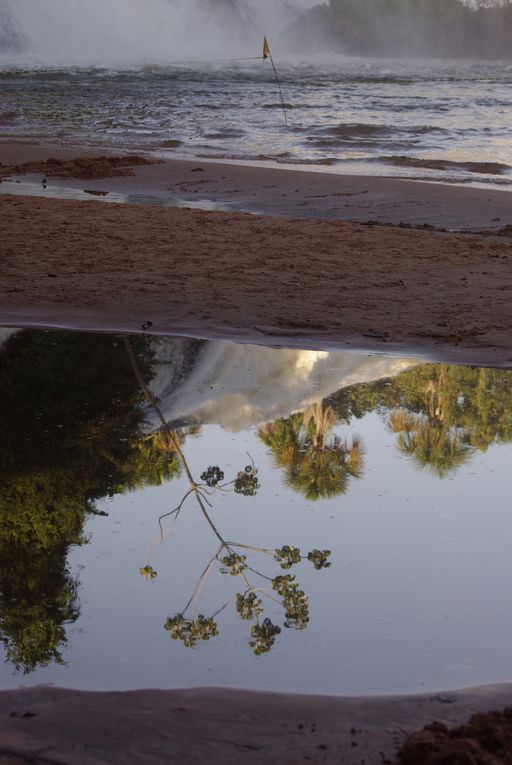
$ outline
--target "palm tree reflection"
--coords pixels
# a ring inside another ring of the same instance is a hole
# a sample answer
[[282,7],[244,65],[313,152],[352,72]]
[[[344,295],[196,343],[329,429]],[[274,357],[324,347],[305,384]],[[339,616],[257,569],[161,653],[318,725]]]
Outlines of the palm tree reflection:
[[400,452],[412,458],[419,467],[427,469],[440,478],[444,478],[455,471],[472,457],[474,450],[470,443],[469,435],[460,429],[448,427],[442,422],[436,419],[421,415],[412,414],[403,410],[396,410],[389,415],[388,423],[393,432],[398,434],[397,446]]
[[328,434],[337,423],[337,419],[334,409],[324,402],[318,402],[303,413],[293,415],[289,418],[266,424],[259,429],[259,437],[272,451],[276,465],[285,470],[285,483],[296,491],[301,493],[309,500],[315,501],[324,498],[331,498],[347,492],[351,478],[361,478],[364,470],[364,447],[359,436],[341,438],[338,434]]

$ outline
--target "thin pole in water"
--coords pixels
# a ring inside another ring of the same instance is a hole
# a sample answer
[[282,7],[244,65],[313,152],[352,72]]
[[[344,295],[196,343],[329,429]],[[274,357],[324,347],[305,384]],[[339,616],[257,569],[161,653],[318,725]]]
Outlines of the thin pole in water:
[[268,58],[272,65],[272,66],[280,94],[284,117],[286,126],[288,126],[288,121],[285,101],[279,76],[276,68],[274,62],[271,52],[267,37],[265,35],[263,45],[263,59],[265,62]]

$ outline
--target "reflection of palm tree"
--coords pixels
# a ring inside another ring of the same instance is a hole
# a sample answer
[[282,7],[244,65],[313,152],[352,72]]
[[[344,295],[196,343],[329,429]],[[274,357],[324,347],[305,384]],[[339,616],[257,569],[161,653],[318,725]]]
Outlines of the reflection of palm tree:
[[[181,466],[176,452],[170,450],[167,437],[162,431],[158,431],[140,440],[136,445],[137,449],[137,455],[135,460],[134,471],[128,488],[131,490],[148,487],[157,487],[181,474]],[[182,443],[185,434],[181,434],[176,436]]]
[[337,421],[336,415],[333,408],[329,405],[324,407],[323,402],[318,402],[303,413],[303,418],[304,426],[308,432],[311,424],[314,428],[314,445],[315,449],[323,447],[325,436],[334,426]]
[[419,467],[428,469],[440,478],[444,478],[449,474],[457,469],[469,459],[474,451],[470,444],[468,435],[457,429],[446,427],[440,420],[410,413],[404,410],[396,410],[390,414],[388,421],[390,428],[399,435],[397,446],[402,453],[412,457]]
[[361,441],[356,437],[351,442],[341,440],[338,436],[333,436],[328,442],[324,441],[321,447],[304,441],[301,449],[294,454],[294,459],[287,472],[286,481],[289,486],[301,492],[309,500],[332,497],[347,493],[350,477],[361,478],[363,466],[363,449]]
[[327,433],[336,423],[336,416],[332,407],[319,402],[309,409],[302,415],[294,415],[287,419],[267,424],[259,429],[259,435],[265,444],[271,448],[277,465],[285,470],[285,481],[292,488],[302,493],[309,500],[336,496],[347,492],[350,477],[360,478],[362,474],[364,449],[359,437],[354,437],[351,441],[335,436],[328,437]]

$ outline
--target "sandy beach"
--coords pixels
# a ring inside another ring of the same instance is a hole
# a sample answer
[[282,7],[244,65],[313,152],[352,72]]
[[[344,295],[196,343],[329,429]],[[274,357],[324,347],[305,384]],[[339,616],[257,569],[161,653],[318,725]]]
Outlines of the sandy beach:
[[[160,163],[84,162],[85,152],[15,143],[0,144],[0,325],[31,326],[178,334],[276,345],[419,354],[426,358],[512,367],[510,292],[512,288],[511,198],[508,192],[243,166],[169,161]],[[466,723],[472,714],[512,704],[510,685],[426,696],[373,699],[307,697],[222,690],[144,691],[122,694],[95,694],[39,688],[0,693],[0,762],[9,765],[24,763],[200,763],[277,762],[291,765],[342,762],[347,765],[394,762],[405,737],[436,719],[450,726]],[[129,204],[107,203],[109,195],[123,195]],[[72,190],[87,195],[79,200],[65,198]]]
[[[56,152],[15,143],[9,158],[9,144],[2,145],[3,181],[0,188],[17,194],[0,194],[0,233],[3,257],[0,266],[0,322],[10,326],[53,326],[138,332],[151,321],[151,332],[232,339],[274,345],[356,349],[398,353],[418,353],[427,358],[507,366],[512,365],[510,299],[512,249],[508,193],[383,179],[351,178],[272,169],[169,162],[136,166],[130,171],[112,164],[110,178],[104,162],[84,171],[74,164],[61,165],[73,152],[61,149],[57,164],[40,164]],[[372,189],[365,196],[366,214],[348,207],[332,221],[324,207],[334,189],[358,188],[363,185]],[[106,204],[95,199],[99,192],[130,194],[156,194],[156,204]],[[180,205],[188,204],[199,187],[197,206],[224,205],[227,210],[182,209],[171,206],[181,188]],[[41,182],[42,173],[50,185],[35,197],[23,195],[23,180]],[[46,197],[68,193],[71,188],[87,190],[91,202]],[[235,207],[252,210],[243,188],[255,188],[255,208],[263,208],[266,215],[234,211]],[[304,217],[302,205],[320,185],[325,192]],[[174,183],[170,202],[162,191],[171,177]],[[19,163],[29,161],[32,173],[20,175]],[[437,230],[443,221],[460,233]],[[348,222],[354,213],[362,218],[360,223]],[[278,195],[284,202],[275,208],[274,201]],[[466,233],[476,228],[485,233]]]

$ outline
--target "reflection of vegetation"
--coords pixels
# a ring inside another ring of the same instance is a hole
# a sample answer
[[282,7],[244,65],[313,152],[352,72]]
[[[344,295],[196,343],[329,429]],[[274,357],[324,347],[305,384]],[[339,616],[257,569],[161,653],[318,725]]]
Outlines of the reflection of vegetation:
[[[200,594],[214,568],[244,583],[233,601],[240,618],[252,621],[251,647],[259,652],[274,644],[281,627],[265,616],[265,606],[272,603],[284,608],[284,626],[300,628],[308,621],[308,599],[292,575],[261,571],[254,561],[265,559],[285,570],[308,559],[318,570],[326,566],[325,551],[315,549],[306,556],[290,545],[277,549],[262,549],[226,541],[212,522],[209,503],[214,493],[229,490],[250,498],[261,488],[255,464],[249,464],[226,483],[221,468],[210,467],[196,484],[183,454],[184,431],[170,430],[163,419],[161,430],[150,436],[143,435],[143,395],[149,396],[145,385],[151,375],[152,357],[148,339],[140,337],[128,343],[133,357],[127,358],[125,344],[108,335],[21,332],[10,340],[0,355],[0,423],[2,434],[0,456],[0,638],[13,665],[24,672],[62,660],[67,625],[78,616],[77,583],[65,564],[70,546],[83,544],[83,523],[99,498],[139,487],[158,485],[182,473],[189,479],[190,490],[174,516],[178,516],[187,497],[194,498],[220,544],[186,610],[168,621],[169,633],[190,644],[215,636],[217,613],[201,621],[197,609]],[[394,378],[345,389],[305,412],[261,427],[260,436],[271,450],[289,485],[311,500],[345,493],[352,479],[363,475],[363,448],[359,439],[340,438],[333,427],[350,422],[376,410],[397,435],[397,448],[420,465],[442,478],[466,462],[477,451],[512,440],[512,389],[510,372],[430,364],[417,367]],[[150,581],[158,575],[148,563],[140,573]],[[134,361],[139,379],[132,374]]]
[[506,443],[512,441],[512,375],[508,371],[456,366],[427,364],[403,373],[393,379],[383,380],[343,390],[329,398],[329,402],[340,420],[347,422],[376,410],[386,418],[392,430],[398,434],[397,446],[400,451],[412,457],[419,466],[427,468],[440,477],[445,476],[466,462],[476,450],[485,451],[494,443]]
[[[284,623],[285,628],[304,629],[309,624],[309,599],[299,585],[294,574],[278,575],[272,578],[258,570],[248,560],[249,553],[269,556],[285,571],[307,559],[319,570],[329,567],[329,550],[313,550],[306,556],[302,556],[298,548],[288,546],[271,550],[225,540],[213,523],[203,504],[210,503],[206,495],[207,489],[204,485],[195,485],[193,491],[208,522],[220,542],[220,546],[204,570],[188,603],[182,611],[167,619],[165,627],[172,639],[181,641],[187,647],[195,647],[198,641],[205,641],[218,635],[217,617],[233,601],[240,619],[251,621],[249,644],[256,656],[269,652],[275,644],[276,637],[281,633],[281,628],[265,615],[264,599],[282,607],[285,616]],[[215,568],[222,574],[240,579],[243,590],[208,617],[198,612],[200,597],[212,572]],[[226,491],[227,485],[219,486],[208,492],[209,498],[215,490]],[[183,501],[174,513],[179,514],[183,505]]]
[[[313,550],[303,557],[298,548],[286,545],[280,549],[267,549],[225,540],[213,521],[209,510],[212,497],[218,492],[230,491],[248,497],[255,496],[260,487],[257,469],[253,461],[237,474],[233,480],[225,482],[225,472],[218,466],[209,466],[201,475],[201,484],[195,481],[180,444],[177,433],[168,425],[156,399],[145,383],[129,340],[125,339],[127,353],[142,390],[162,423],[162,436],[179,459],[191,485],[176,508],[158,519],[163,538],[163,519],[171,517],[176,521],[189,497],[194,497],[203,516],[220,544],[214,555],[204,570],[191,597],[183,610],[167,618],[164,627],[172,639],[181,641],[186,647],[194,648],[199,641],[207,641],[219,634],[216,618],[234,601],[239,618],[252,622],[249,644],[257,657],[272,650],[281,628],[268,617],[264,617],[264,599],[281,606],[285,613],[284,624],[286,628],[304,629],[309,622],[309,600],[297,582],[294,574],[278,575],[272,578],[254,567],[248,560],[249,554],[269,556],[285,571],[308,559],[317,571],[329,567],[330,550]],[[214,568],[224,575],[239,578],[244,589],[208,617],[199,612],[200,597]],[[147,579],[156,579],[157,573],[149,562],[138,570]],[[252,580],[255,576],[257,585]]]
[[[330,550],[313,550],[306,556],[302,556],[298,548],[286,546],[281,549],[270,550],[224,540],[208,516],[208,522],[222,543],[200,577],[193,594],[183,611],[167,619],[165,627],[172,639],[181,641],[186,647],[194,647],[198,641],[204,641],[218,635],[217,617],[233,601],[240,619],[251,621],[249,644],[256,656],[269,652],[275,644],[276,637],[281,633],[281,627],[265,617],[264,599],[278,605],[284,610],[284,627],[302,630],[309,624],[309,599],[298,583],[294,574],[278,575],[272,578],[261,572],[248,562],[248,553],[270,556],[284,571],[309,559],[317,571],[329,567]],[[198,613],[200,596],[214,568],[222,574],[240,578],[243,590],[208,617]],[[198,485],[197,490],[199,494],[204,490]]]
[[512,378],[510,372],[459,366],[425,364],[392,378],[342,389],[303,414],[295,414],[288,418],[264,425],[259,431],[260,438],[272,451],[276,465],[284,470],[286,483],[310,499],[336,496],[347,491],[351,477],[361,477],[364,465],[362,444],[356,436],[351,441],[327,434],[337,424],[349,424],[371,412],[378,412],[397,435],[397,448],[403,454],[412,458],[418,467],[425,468],[442,479],[469,460],[476,450],[485,451],[494,443],[505,443],[512,440]]
[[473,452],[469,442],[469,435],[448,428],[441,422],[417,415],[413,415],[402,410],[394,410],[389,417],[389,425],[394,432],[399,433],[397,448],[403,453],[412,457],[418,466],[426,468],[441,478],[443,478],[466,462]]
[[[126,477],[123,491],[143,488],[151,486],[155,488],[180,475],[181,471],[181,466],[176,454],[169,451],[168,446],[160,431],[147,435],[140,435],[133,445],[135,449],[132,465],[132,474]],[[181,442],[187,432],[182,432],[179,437]]]
[[289,418],[266,424],[259,431],[260,438],[273,452],[276,464],[285,470],[285,480],[290,487],[302,493],[309,500],[332,497],[345,493],[348,489],[350,478],[358,478],[362,476],[364,463],[363,459],[364,449],[359,438],[355,437],[350,441],[328,433],[337,422],[336,414],[332,406],[319,403],[309,409],[302,415],[293,415]]
[[65,623],[73,622],[78,617],[77,583],[70,575],[66,566],[66,543],[41,550],[27,549],[23,546],[10,546],[2,543],[0,551],[0,568],[2,579],[0,601],[0,638],[4,644],[7,658],[16,668],[27,673],[39,666],[45,666],[53,662],[62,664],[61,651],[66,643]]
[[[52,662],[62,662],[61,654],[66,642],[65,625],[78,617],[77,582],[67,570],[66,557],[70,546],[83,544],[82,528],[87,514],[95,512],[95,500],[132,488],[161,482],[178,472],[179,464],[156,437],[143,438],[141,432],[143,420],[141,391],[131,372],[122,343],[107,335],[91,335],[62,332],[22,332],[11,338],[0,355],[0,425],[2,432],[0,455],[0,639],[5,644],[7,657],[17,669],[28,672]],[[134,343],[145,376],[151,373],[151,356],[147,339],[139,338]]]

